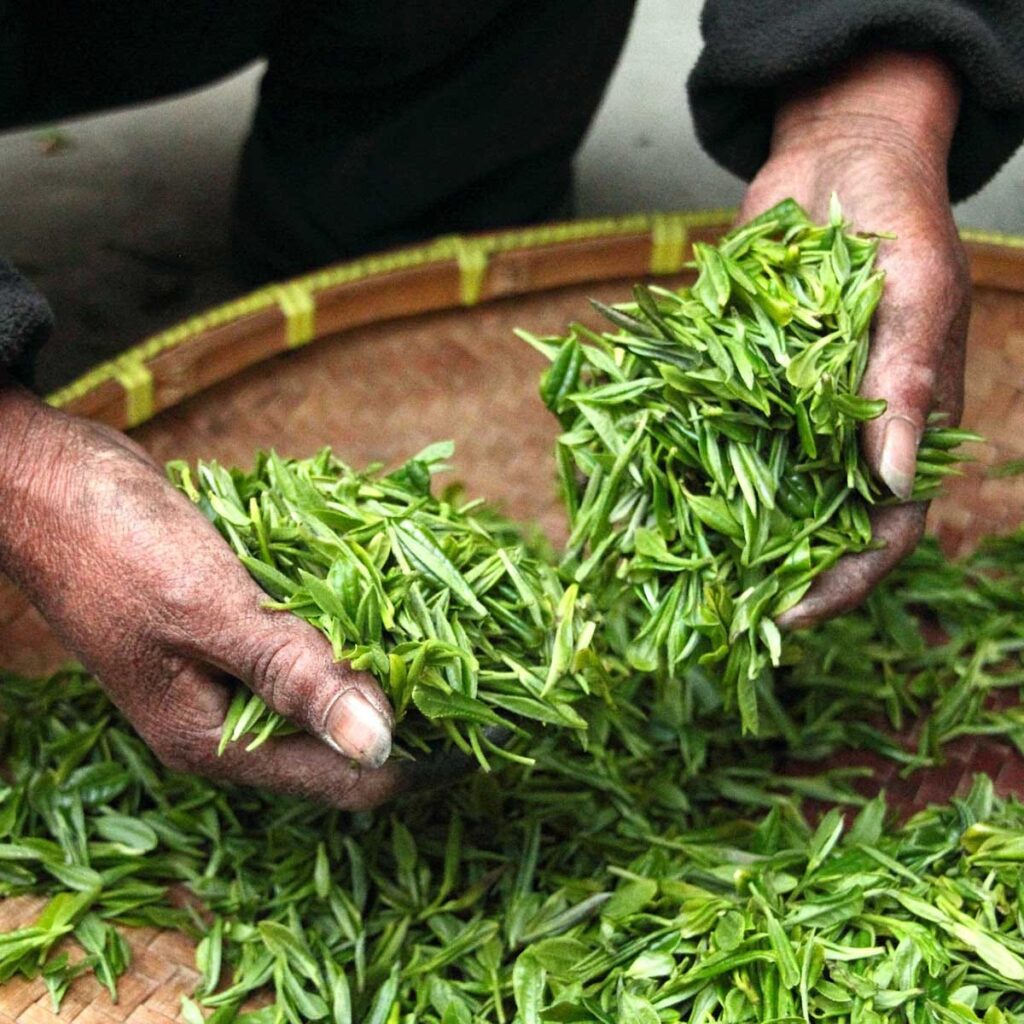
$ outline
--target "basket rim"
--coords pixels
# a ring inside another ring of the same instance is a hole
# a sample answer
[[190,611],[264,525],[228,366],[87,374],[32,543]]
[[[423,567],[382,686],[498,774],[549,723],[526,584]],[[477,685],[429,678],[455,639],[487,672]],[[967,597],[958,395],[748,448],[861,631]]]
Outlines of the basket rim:
[[[422,243],[333,264],[293,278],[272,283],[211,308],[145,338],[110,360],[101,362],[45,398],[50,405],[129,429],[143,424],[159,413],[252,365],[284,352],[339,333],[338,328],[322,328],[318,314],[335,291],[410,271],[434,270],[455,278],[444,299],[363,320],[358,324],[396,319],[428,311],[450,310],[559,287],[638,274],[658,277],[682,272],[691,256],[692,230],[716,235],[732,224],[737,211],[727,208],[642,213],[575,220],[468,235],[447,235]],[[199,345],[214,332],[268,314],[279,320],[276,340],[256,357],[193,387],[177,387],[171,396],[158,396],[154,376],[154,359]],[[588,242],[645,243],[650,249],[642,266],[627,260],[613,271],[593,269],[560,275],[558,280],[495,282],[495,269],[503,257],[513,258],[538,251],[586,254]],[[969,248],[1013,250],[1024,257],[1024,236],[966,228],[959,233]],[[101,410],[89,409],[89,400],[112,384],[118,396]],[[1024,291],[1024,273],[1019,290]]]

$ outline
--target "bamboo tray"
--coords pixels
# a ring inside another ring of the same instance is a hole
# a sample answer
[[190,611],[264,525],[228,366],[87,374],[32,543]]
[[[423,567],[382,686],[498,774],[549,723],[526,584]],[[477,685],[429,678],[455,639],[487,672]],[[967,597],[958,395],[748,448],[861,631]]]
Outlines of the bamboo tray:
[[[473,237],[451,237],[318,272],[253,293],[154,336],[51,396],[52,403],[127,430],[159,460],[201,457],[248,465],[256,448],[272,446],[287,455],[306,455],[327,444],[355,465],[378,460],[391,463],[440,438],[455,438],[457,474],[472,495],[487,496],[515,517],[537,521],[555,540],[561,536],[562,516],[555,497],[552,449],[558,426],[536,397],[541,358],[511,334],[516,325],[541,333],[560,331],[570,319],[598,323],[586,300],[620,301],[639,278],[680,284],[693,240],[714,240],[730,224],[729,210],[575,222]],[[951,552],[967,550],[981,535],[1009,530],[1024,519],[1024,478],[985,479],[986,466],[1024,453],[1024,240],[966,231],[974,290],[964,423],[988,438],[974,453],[979,461],[931,508],[930,525]],[[176,1019],[179,997],[195,984],[190,943],[179,935],[140,929],[128,935],[136,956],[116,1006],[89,978],[75,983],[59,1016],[53,1014],[41,982],[15,980],[0,989],[0,1024],[50,1022],[159,1024]],[[955,795],[978,770],[991,774],[999,791],[1024,793],[1024,760],[1002,743],[974,739],[949,748],[946,765],[900,780],[888,765],[858,757],[905,811]],[[45,625],[14,589],[0,580],[0,667],[28,673],[48,672],[65,657]],[[0,903],[0,931],[31,920],[39,905],[30,899]]]

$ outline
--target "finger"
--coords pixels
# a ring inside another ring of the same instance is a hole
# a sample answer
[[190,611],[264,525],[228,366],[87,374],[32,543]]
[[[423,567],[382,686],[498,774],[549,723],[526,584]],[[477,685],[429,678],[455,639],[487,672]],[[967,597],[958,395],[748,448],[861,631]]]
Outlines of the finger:
[[868,365],[860,390],[863,395],[887,400],[886,411],[878,418],[863,424],[862,447],[869,466],[894,494],[906,501],[912,493],[916,468],[917,450],[929,415],[936,407],[947,413],[953,422],[958,421],[962,405],[964,346],[967,324],[966,279],[958,248],[933,244],[924,249],[918,239],[900,239],[879,260],[887,274],[886,290],[876,316]]
[[393,715],[388,700],[370,674],[353,670],[346,662],[335,662],[331,644],[312,626],[293,615],[263,608],[266,597],[241,570],[245,579],[217,611],[223,625],[196,647],[196,655],[243,681],[272,708],[343,755],[369,767],[380,767],[390,756]]
[[324,803],[349,811],[372,809],[414,789],[439,784],[426,776],[418,778],[410,771],[410,762],[390,761],[377,768],[368,768],[340,755],[311,736],[296,735],[270,740],[250,753],[240,744],[228,748],[220,759],[221,764],[205,763],[207,774],[223,780]]
[[156,703],[136,723],[145,739],[161,760],[172,769],[322,802],[347,810],[370,809],[403,793],[443,780],[440,774],[414,773],[407,762],[392,762],[371,770],[336,752],[312,736],[296,735],[268,740],[254,751],[246,751],[244,744],[234,744],[218,755],[221,729],[231,696],[230,681],[215,670],[192,662],[182,665]]
[[923,532],[927,506],[922,502],[879,509],[872,517],[874,539],[883,543],[884,547],[845,557],[816,580],[806,596],[796,605],[778,617],[777,624],[787,630],[805,628],[853,609],[863,602],[875,586],[917,545]]
[[382,766],[390,756],[393,715],[386,697],[369,673],[354,671],[346,662],[335,662],[330,644],[313,627],[290,615],[261,610],[252,620],[252,632],[242,644],[240,657],[227,669],[235,673],[272,708],[320,739],[339,753],[371,768]]

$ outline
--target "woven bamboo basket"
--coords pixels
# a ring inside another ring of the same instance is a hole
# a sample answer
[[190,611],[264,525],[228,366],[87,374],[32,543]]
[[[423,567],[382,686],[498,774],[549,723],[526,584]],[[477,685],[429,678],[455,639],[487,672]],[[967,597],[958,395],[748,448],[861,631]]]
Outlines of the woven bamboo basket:
[[[536,396],[541,359],[512,335],[513,326],[524,326],[538,333],[560,331],[570,319],[598,323],[586,300],[620,301],[637,279],[682,283],[693,240],[712,241],[731,223],[729,210],[575,222],[473,237],[451,237],[318,272],[255,292],[158,334],[49,397],[55,405],[128,431],[157,458],[211,458],[246,466],[257,448],[273,446],[285,455],[307,455],[327,443],[351,463],[395,462],[433,440],[455,439],[457,473],[471,495],[486,496],[517,518],[537,521],[557,541],[564,528],[555,493],[552,449],[558,426]],[[985,467],[1024,453],[1024,240],[966,231],[974,292],[964,423],[988,439],[972,453],[978,461],[931,507],[930,526],[951,553],[966,551],[982,536],[1015,528],[1024,517],[1024,478],[986,478]],[[56,1016],[41,982],[12,981],[0,989],[0,1024],[53,1022],[158,1024],[177,1019],[179,999],[195,985],[191,945],[183,936],[138,928],[127,934],[135,956],[116,1006],[92,979],[79,979]],[[954,743],[943,766],[900,779],[891,765],[860,757],[845,760],[872,769],[871,789],[883,787],[905,813],[962,792],[975,771],[990,773],[1001,793],[1024,793],[1024,759],[1002,743],[984,739]],[[42,621],[12,587],[0,580],[0,667],[27,673],[48,672],[66,657]],[[39,902],[23,898],[0,904],[0,931],[32,921]]]

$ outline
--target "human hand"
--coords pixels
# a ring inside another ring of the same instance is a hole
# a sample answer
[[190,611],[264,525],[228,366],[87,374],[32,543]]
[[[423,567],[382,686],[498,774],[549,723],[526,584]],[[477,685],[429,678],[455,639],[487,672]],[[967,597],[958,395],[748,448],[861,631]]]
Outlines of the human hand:
[[[312,798],[351,810],[377,805],[413,782],[403,766],[387,761],[393,720],[388,702],[371,677],[334,662],[330,645],[314,628],[293,616],[264,609],[265,597],[211,524],[174,488],[140,448],[116,431],[58,413],[0,379],[0,566],[30,597],[69,649],[76,653],[163,762],[172,768]],[[229,701],[231,676],[242,680],[271,706],[308,732],[272,740],[250,753],[234,744],[218,757],[217,744]]]
[[[869,398],[884,398],[889,405],[881,417],[863,424],[862,447],[870,467],[898,498],[909,498],[913,484],[917,447],[930,412],[939,410],[953,426],[961,414],[965,345],[971,293],[966,258],[951,212],[946,182],[948,153],[958,109],[958,88],[951,72],[933,55],[885,52],[863,56],[826,82],[785,99],[778,109],[769,159],[749,186],[739,216],[743,222],[789,196],[799,201],[815,219],[825,220],[833,191],[856,231],[894,233],[896,239],[881,244],[878,265],[886,271],[885,287],[873,327],[870,358],[860,392]],[[914,503],[879,509],[873,517],[874,535],[885,547],[845,558],[818,579],[805,598],[779,618],[780,626],[800,628],[851,609],[917,544],[923,531],[926,505]]]

